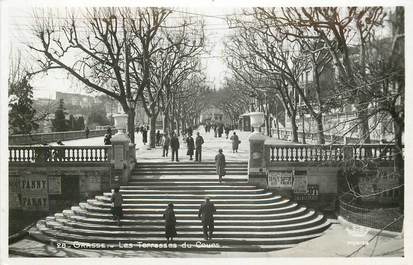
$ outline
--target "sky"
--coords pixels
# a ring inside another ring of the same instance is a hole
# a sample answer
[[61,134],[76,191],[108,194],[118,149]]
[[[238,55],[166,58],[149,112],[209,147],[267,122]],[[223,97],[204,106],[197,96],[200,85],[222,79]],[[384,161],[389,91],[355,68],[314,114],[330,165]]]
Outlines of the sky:
[[[237,11],[233,8],[218,8],[195,7],[191,8],[180,8],[179,10],[191,13],[191,15],[198,15],[202,16],[205,22],[205,32],[207,39],[207,50],[210,52],[202,57],[202,64],[205,69],[208,85],[212,88],[220,89],[223,82],[226,76],[230,75],[230,72],[226,65],[224,55],[224,47],[225,37],[229,35],[230,31],[224,18],[227,14],[231,15]],[[32,43],[34,39],[30,29],[32,25],[32,9],[20,6],[21,7],[13,7],[9,9],[9,41],[12,54],[16,54],[19,50],[25,61],[32,62],[36,62],[35,53],[28,51],[27,44]],[[34,89],[34,98],[55,98],[55,91],[87,94],[83,85],[78,82],[73,82],[73,78],[68,78],[68,74],[60,70],[53,70],[46,74],[37,76],[32,82]]]

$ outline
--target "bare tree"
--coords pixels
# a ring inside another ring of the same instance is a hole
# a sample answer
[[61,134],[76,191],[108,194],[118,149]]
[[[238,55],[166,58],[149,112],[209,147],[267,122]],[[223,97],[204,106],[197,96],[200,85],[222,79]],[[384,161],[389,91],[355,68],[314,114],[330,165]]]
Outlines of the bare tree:
[[[100,92],[117,100],[128,115],[128,132],[133,143],[134,141],[134,108],[141,90],[148,85],[149,74],[148,61],[150,56],[149,45],[157,33],[159,28],[171,11],[165,9],[147,8],[88,8],[84,9],[68,9],[64,11],[39,9],[34,12],[35,24],[32,31],[39,44],[35,45],[30,44],[29,47],[42,55],[40,62],[42,69],[46,70],[55,69],[60,69],[65,71],[92,91]],[[133,84],[130,70],[139,63],[141,79],[133,78]],[[140,38],[141,42],[135,45],[134,38]],[[141,31],[132,31],[137,27]],[[141,47],[132,51],[137,45]]]

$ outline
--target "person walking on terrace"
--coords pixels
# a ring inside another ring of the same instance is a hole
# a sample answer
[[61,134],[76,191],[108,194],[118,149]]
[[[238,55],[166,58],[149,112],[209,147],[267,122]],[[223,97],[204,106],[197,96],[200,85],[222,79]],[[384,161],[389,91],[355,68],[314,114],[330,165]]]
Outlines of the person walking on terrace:
[[226,167],[225,154],[224,156],[223,151],[221,148],[217,151],[220,152],[215,156],[216,170],[217,173],[219,177],[219,183],[223,182],[222,181],[222,177],[225,176],[225,165]]
[[176,163],[177,162],[179,162],[178,154],[179,144],[179,140],[175,133],[173,133],[171,137],[170,144],[172,152],[172,161],[174,161],[176,157]]
[[188,151],[187,149],[187,155],[191,156],[189,160],[193,160],[194,149],[195,147],[194,140],[191,133],[190,133],[186,139],[187,147]]
[[148,130],[145,128],[143,128],[142,132],[141,130],[142,134],[142,140],[145,146],[147,142]]
[[160,143],[161,139],[161,134],[159,130],[158,130],[156,134],[156,146],[160,146],[161,142]]
[[173,242],[173,238],[177,236],[176,227],[176,219],[174,210],[174,206],[172,202],[170,202],[165,210],[163,216],[164,221],[165,219],[165,235],[167,242],[168,245],[170,241]]
[[205,240],[212,239],[212,235],[214,230],[214,216],[213,216],[216,211],[214,204],[210,201],[209,197],[206,197],[204,203],[202,203],[199,209],[198,216],[201,219],[203,228],[203,232],[204,238]]
[[162,157],[168,156],[169,147],[170,143],[170,139],[167,133],[164,133],[162,141],[163,149],[163,153]]
[[204,144],[204,140],[202,136],[201,137],[199,132],[197,132],[197,136],[195,142],[196,151],[195,154],[195,161],[201,162],[202,145]]
[[90,131],[88,127],[86,127],[85,131],[86,139],[88,139]]
[[123,216],[123,212],[122,208],[123,200],[121,193],[119,192],[119,188],[115,188],[111,200],[113,204],[112,212],[113,216],[113,219],[117,221],[117,225],[120,225],[120,220]]
[[233,153],[236,152],[238,152],[239,143],[240,143],[238,135],[236,135],[235,131],[232,136],[231,135],[230,139],[232,142],[232,147]]
[[226,135],[226,139],[228,139],[230,130],[230,127],[227,125],[226,125],[224,130]]

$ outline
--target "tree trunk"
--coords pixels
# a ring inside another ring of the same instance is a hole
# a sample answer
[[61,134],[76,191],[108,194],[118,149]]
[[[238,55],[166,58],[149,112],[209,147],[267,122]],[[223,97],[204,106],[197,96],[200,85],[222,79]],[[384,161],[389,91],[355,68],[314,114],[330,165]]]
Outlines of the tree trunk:
[[292,128],[292,135],[293,137],[292,142],[296,143],[300,142],[298,140],[298,128],[296,122],[296,117],[295,113],[290,117]]
[[324,130],[323,127],[323,119],[322,113],[320,113],[315,117],[317,124],[317,130],[318,140],[318,144],[325,144]]
[[127,112],[128,116],[128,122],[127,127],[128,125],[128,131],[129,137],[131,141],[131,143],[135,143],[135,112],[134,110],[129,108]]
[[[156,141],[155,137],[156,131],[156,125],[157,115],[152,115],[150,118],[150,140],[149,144],[151,148],[155,148]],[[153,111],[152,113],[154,113]]]
[[305,118],[303,114],[302,116],[302,143],[305,144],[306,144],[306,140],[305,129]]
[[164,133],[168,131],[169,129],[169,122],[170,124],[169,117],[169,111],[168,109],[164,112],[163,127],[163,131]]
[[357,115],[359,126],[359,137],[361,141],[361,143],[370,143],[370,130],[368,120],[368,102],[363,101],[358,104],[357,109]]

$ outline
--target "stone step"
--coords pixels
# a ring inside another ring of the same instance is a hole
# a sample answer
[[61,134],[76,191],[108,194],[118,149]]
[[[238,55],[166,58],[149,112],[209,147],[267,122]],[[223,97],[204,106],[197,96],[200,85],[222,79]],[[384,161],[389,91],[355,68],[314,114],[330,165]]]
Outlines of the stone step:
[[[143,231],[129,230],[110,229],[107,227],[103,227],[99,230],[95,229],[86,229],[76,228],[72,226],[67,226],[64,224],[53,220],[46,220],[45,225],[46,227],[65,232],[69,232],[80,235],[89,236],[93,235],[96,236],[106,236],[129,237],[137,237],[141,238],[152,237],[162,237],[164,234],[164,229],[154,230],[147,229]],[[231,231],[227,230],[223,231],[214,231],[214,238],[234,238],[238,237],[253,238],[270,238],[275,239],[278,237],[284,237],[306,235],[325,228],[329,221],[323,220],[325,221],[305,228],[294,228],[286,230],[272,231]],[[197,230],[191,231],[181,228],[177,225],[177,230],[180,238],[191,237],[197,237],[202,238],[203,234],[201,225]]]
[[[56,218],[51,216],[45,219],[48,221],[54,221],[64,225],[82,229],[97,230],[101,230],[105,229],[113,231],[163,231],[166,226],[162,223],[155,225],[146,223],[137,225],[131,225],[121,220],[121,226],[119,226],[114,222],[110,224],[93,224],[74,221],[74,219]],[[324,217],[320,215],[318,215],[309,220],[298,223],[279,225],[269,225],[265,226],[251,225],[227,225],[227,226],[216,224],[214,226],[214,231],[241,231],[246,232],[285,231],[289,229],[295,229],[308,228],[325,222]],[[202,226],[201,222],[194,224],[181,223],[178,219],[177,225],[177,229],[184,231],[198,231]]]
[[[268,202],[259,202],[255,203],[254,201],[222,201],[213,203],[217,209],[232,209],[236,208],[247,209],[251,209],[274,208],[284,206],[291,203],[289,199],[285,199],[280,197],[279,200]],[[135,207],[152,208],[156,208],[165,209],[167,204],[163,201],[155,201],[157,200],[149,201],[143,201],[132,199],[124,199],[123,207]],[[174,202],[174,209],[187,208],[194,208],[198,209],[201,204],[197,202],[187,203],[187,201],[181,201],[177,202]],[[94,200],[91,199],[90,201],[96,201],[100,203],[104,203],[109,206],[112,202],[110,197],[100,196],[96,196]]]
[[[138,161],[137,165],[136,163],[136,168],[145,167],[197,167],[214,166],[215,168],[215,161],[202,161],[200,162],[190,161],[170,162],[172,161],[165,162],[167,161],[157,162],[140,162]],[[240,162],[234,161],[227,161],[226,164],[227,167],[248,167],[248,162],[246,161],[238,161]]]
[[[140,170],[138,171],[134,171],[132,172],[132,176],[148,175],[156,176],[157,175],[174,175],[177,173],[172,171],[158,170],[150,170],[142,171],[144,170]],[[215,169],[210,169],[212,170],[199,170],[201,171],[194,170],[183,171],[181,170],[176,172],[179,172],[179,175],[208,175],[217,175],[217,173]],[[245,176],[248,172],[249,171],[230,170],[226,170],[226,175],[240,175],[245,174]]]
[[[253,198],[241,198],[229,199],[226,197],[218,198],[213,196],[217,195],[213,193],[206,193],[201,196],[197,196],[200,194],[196,194],[192,197],[187,196],[185,197],[179,196],[183,194],[163,194],[158,194],[123,194],[122,196],[125,203],[131,203],[146,204],[157,203],[165,205],[170,202],[177,203],[192,203],[198,205],[198,206],[205,201],[205,197],[209,196],[211,199],[214,198],[213,202],[219,204],[223,203],[232,204],[236,204],[253,203],[258,205],[261,204],[266,204],[276,202],[283,200],[281,196],[269,196]],[[112,193],[107,193],[102,196],[95,197],[100,200],[111,200],[112,196]]]
[[[278,206],[269,206],[265,208],[260,208],[256,209],[253,207],[245,207],[217,208],[217,212],[224,214],[233,214],[252,213],[256,214],[271,213],[277,213],[286,212],[294,209],[298,207],[298,203],[284,203]],[[127,204],[123,206],[123,212],[125,213],[158,214],[162,215],[165,211],[166,205],[147,205],[147,207],[143,207],[138,204]],[[191,205],[183,205],[180,207],[175,207],[175,213],[177,214],[181,213],[190,214],[198,214],[199,206]],[[101,209],[94,211],[105,212],[110,212],[111,208],[111,204],[107,203],[103,203],[96,201],[88,200],[88,204],[92,207],[96,207]]]
[[[127,233],[120,235],[119,231],[93,231],[81,229],[70,228],[60,225],[61,231],[55,229],[46,227],[46,224],[38,224],[37,228],[47,235],[58,239],[61,238],[67,240],[95,243],[111,243],[118,244],[119,242],[128,243],[144,242],[151,243],[165,242],[164,236],[153,236],[148,233],[146,238],[144,234],[136,233]],[[226,235],[225,234],[219,235],[214,235],[212,242],[218,242],[223,245],[240,244],[257,244],[261,245],[274,244],[296,244],[306,240],[320,236],[322,234],[315,231],[326,229],[327,223],[326,224],[320,225],[312,229],[302,229],[303,231],[297,230],[297,235],[285,233],[274,233],[274,237],[259,237],[256,235],[253,237],[246,237],[237,233]],[[201,231],[200,233],[184,233],[175,238],[175,242],[188,242],[201,240],[203,236]],[[306,233],[311,231],[311,234],[299,235],[302,233]]]
[[[147,166],[143,166],[137,165],[133,170],[133,172],[137,171],[154,170],[162,170],[169,171],[167,170],[176,171],[180,171],[178,170],[186,171],[190,170],[190,171],[194,170],[198,171],[207,170],[216,170],[216,166],[214,165],[196,165],[198,166],[190,165],[181,165],[167,166],[159,165]],[[226,166],[225,169],[228,170],[241,171],[245,171],[249,170],[247,165],[243,166],[238,165],[234,166]]]
[[[221,209],[214,215],[246,215],[259,214],[261,217],[267,214],[284,213],[299,208],[298,204],[294,203],[284,204],[284,206],[275,208],[257,209],[239,209],[241,208],[233,209]],[[165,212],[166,205],[163,206],[165,207],[156,209],[152,208],[145,208],[141,207],[137,208],[133,207],[123,207],[123,214],[148,214],[161,215]],[[94,212],[107,213],[111,213],[111,206],[108,204],[106,204],[106,208],[103,203],[89,203],[84,204],[80,204],[81,207],[89,211]],[[182,214],[189,215],[193,215],[197,216],[198,212],[198,207],[193,207],[191,208],[182,209],[180,208],[175,210],[176,215]]]
[[[269,194],[265,193],[261,194],[243,194],[239,195],[223,194],[211,194],[207,193],[203,194],[178,194],[172,195],[160,193],[158,194],[152,194],[148,195],[142,194],[143,195],[135,194],[122,194],[123,200],[134,199],[139,200],[143,202],[152,202],[155,200],[159,200],[159,202],[163,202],[167,203],[172,201],[174,202],[201,203],[205,201],[205,197],[208,197],[214,202],[228,201],[228,203],[245,202],[249,201],[260,202],[269,202],[276,201],[280,199],[279,197],[273,197]],[[112,193],[104,193],[104,196],[111,198]]]
[[[287,212],[282,213],[268,214],[230,214],[232,215],[218,214],[214,215],[215,220],[255,220],[276,220],[290,218],[300,216],[308,211],[306,207],[299,207]],[[96,212],[90,211],[92,207],[87,207],[86,204],[80,204],[84,207],[78,206],[73,206],[71,209],[72,213],[64,213],[66,217],[72,215],[70,214],[75,214],[93,218],[112,219],[113,217],[111,213],[107,212]],[[124,216],[125,219],[143,220],[156,220],[160,218],[160,214],[133,214],[125,213]],[[176,214],[176,218],[182,220],[192,220],[190,221],[198,220],[198,216],[195,214]]]
[[[200,239],[191,241],[185,240],[176,240],[172,243],[166,244],[165,239],[153,240],[139,240],[135,242],[119,242],[107,243],[85,242],[81,241],[82,237],[75,235],[69,235],[72,240],[66,240],[67,234],[55,230],[38,228],[34,228],[29,231],[30,235],[40,241],[48,244],[52,246],[62,246],[63,243],[66,248],[81,249],[99,249],[122,250],[154,250],[158,251],[162,250],[169,251],[214,251],[227,252],[231,251],[238,252],[258,252],[279,250],[293,247],[297,244],[266,244],[266,245],[246,243],[242,242],[238,243],[234,241],[230,242],[222,240],[218,241],[214,239],[209,241],[205,241]],[[307,237],[302,240],[309,240],[321,235],[321,234],[314,237]]]
[[194,182],[193,185],[183,185],[186,183],[172,182],[163,184],[158,182],[152,183],[147,182],[140,185],[135,185],[131,186],[127,189],[121,188],[121,192],[133,192],[137,189],[143,190],[147,189],[170,190],[223,190],[234,193],[240,190],[247,190],[256,191],[258,187],[252,186],[237,186],[225,185],[224,183],[220,184],[218,181],[215,183],[202,183],[198,184]]
[[[124,199],[123,208],[124,213],[119,226],[113,218],[111,211],[111,192],[105,192],[101,195],[39,221],[33,234],[49,243],[67,242],[67,244],[84,243],[105,244],[104,248],[115,249],[125,249],[125,245],[133,249],[143,249],[142,244],[165,244],[163,214],[168,203],[173,201],[177,225],[178,238],[175,238],[177,247],[165,246],[167,250],[188,250],[185,244],[197,246],[199,250],[234,251],[267,251],[292,247],[301,242],[320,236],[331,224],[322,214],[248,183],[247,174],[247,163],[233,163],[229,172],[235,174],[224,177],[224,183],[218,183],[214,162],[197,164],[187,162],[183,163],[149,163],[139,164],[128,184],[119,187]],[[214,203],[217,211],[214,215],[215,231],[213,240],[203,242],[202,225],[198,215],[199,206],[208,195]]]
[[234,181],[225,176],[220,184],[218,181],[218,176],[214,176],[207,179],[205,178],[200,178],[196,180],[194,179],[171,179],[163,177],[159,179],[152,179],[147,176],[143,177],[134,177],[132,176],[128,183],[128,186],[147,186],[151,185],[166,186],[173,186],[177,185],[186,186],[212,185],[223,187],[224,186],[228,186],[240,188],[251,186],[246,179],[242,181]]
[[[168,189],[158,189],[151,187],[134,186],[128,187],[120,186],[120,194],[129,194],[127,193],[136,194],[146,194],[144,195],[153,194],[165,193],[170,194],[194,194],[192,195],[199,194],[227,194],[234,191],[234,190],[222,188],[223,189],[191,189],[179,190],[170,188]],[[238,189],[236,193],[249,194],[256,194],[265,193],[265,189]]]
[[[280,219],[272,220],[231,220],[231,222],[224,220],[214,220],[215,227],[237,226],[242,227],[257,227],[257,226],[261,229],[271,228],[272,226],[287,225],[293,225],[297,223],[308,221],[314,219],[318,215],[315,211],[311,210],[304,213],[296,217]],[[84,216],[73,214],[67,217],[60,213],[58,217],[55,214],[55,218],[60,219],[67,219],[82,223],[98,224],[103,225],[115,225],[117,222],[111,219],[99,218],[88,218]],[[122,219],[122,224],[127,225],[135,226],[140,225],[153,225],[164,226],[164,220],[159,219],[145,220],[144,221],[138,220],[128,219],[124,216]],[[194,220],[179,220],[180,225],[194,226],[199,225],[199,219]]]

